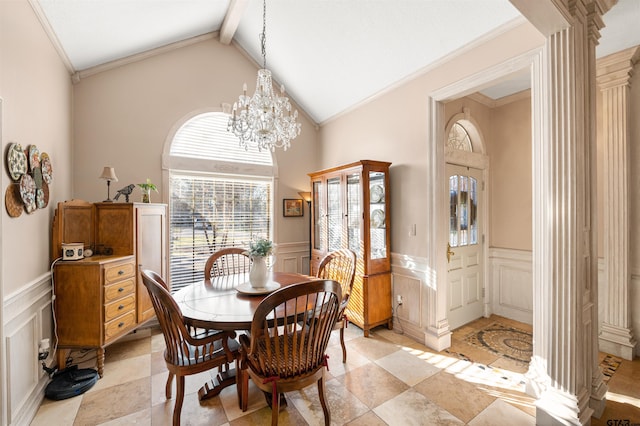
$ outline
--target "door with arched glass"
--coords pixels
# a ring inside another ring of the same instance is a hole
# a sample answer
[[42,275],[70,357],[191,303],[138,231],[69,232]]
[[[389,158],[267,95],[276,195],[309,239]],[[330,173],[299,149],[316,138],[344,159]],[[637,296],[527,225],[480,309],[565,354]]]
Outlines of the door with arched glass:
[[[449,328],[455,329],[482,316],[484,312],[484,256],[482,208],[483,198],[483,170],[468,166],[446,163],[446,198],[449,210],[447,255],[448,277],[447,295]],[[447,143],[447,150],[470,153],[473,151],[469,135],[460,124],[456,123],[452,126]]]

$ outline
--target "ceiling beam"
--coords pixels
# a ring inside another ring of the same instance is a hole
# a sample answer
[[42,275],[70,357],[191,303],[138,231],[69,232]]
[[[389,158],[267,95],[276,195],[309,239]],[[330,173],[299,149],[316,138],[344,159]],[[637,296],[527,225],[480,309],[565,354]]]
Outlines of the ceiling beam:
[[221,27],[220,32],[220,42],[223,44],[228,45],[231,41],[239,24],[241,19],[248,4],[248,0],[231,0],[230,4]]

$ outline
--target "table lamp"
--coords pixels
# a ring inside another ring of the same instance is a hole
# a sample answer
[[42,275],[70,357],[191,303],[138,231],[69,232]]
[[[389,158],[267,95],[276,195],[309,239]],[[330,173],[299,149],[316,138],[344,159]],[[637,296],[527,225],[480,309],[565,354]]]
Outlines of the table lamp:
[[106,202],[112,202],[114,201],[110,199],[110,185],[111,181],[113,181],[117,182],[119,180],[116,176],[115,171],[113,167],[105,166],[103,169],[102,173],[99,178],[107,181],[107,192],[108,196],[106,200],[103,201]]

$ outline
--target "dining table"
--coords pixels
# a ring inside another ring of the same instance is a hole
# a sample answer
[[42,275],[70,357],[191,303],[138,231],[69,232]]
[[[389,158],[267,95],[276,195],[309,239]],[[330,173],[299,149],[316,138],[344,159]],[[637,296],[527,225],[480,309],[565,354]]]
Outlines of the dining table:
[[[217,330],[228,333],[230,337],[234,337],[236,333],[250,330],[254,314],[258,306],[263,299],[277,289],[292,285],[311,281],[317,278],[297,273],[270,271],[266,287],[255,289],[249,283],[249,273],[243,273],[213,277],[209,280],[201,280],[190,284],[175,292],[173,296],[181,310],[185,321],[194,327],[209,330]],[[224,371],[220,371],[202,386],[198,392],[199,399],[204,400],[219,394],[221,390],[236,383],[235,370],[230,368]]]

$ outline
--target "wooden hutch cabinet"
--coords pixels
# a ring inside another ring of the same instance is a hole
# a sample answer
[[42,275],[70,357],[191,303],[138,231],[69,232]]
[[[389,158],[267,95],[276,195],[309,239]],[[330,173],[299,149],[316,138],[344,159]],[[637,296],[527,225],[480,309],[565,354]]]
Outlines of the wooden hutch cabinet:
[[[78,348],[96,348],[98,373],[103,376],[105,347],[155,316],[147,290],[141,279],[140,269],[152,269],[162,276],[167,277],[167,223],[167,206],[163,204],[129,203],[92,203],[74,200],[67,202],[59,203],[53,223],[52,248],[54,294],[54,306],[59,350],[57,359],[59,368],[64,368],[67,349]],[[90,248],[95,255],[79,260],[59,260],[62,253],[62,243],[83,242],[85,250]]]
[[390,223],[389,168],[392,163],[367,160],[362,160],[357,162],[312,173],[310,173],[312,198],[311,273],[316,274],[320,262],[327,253],[342,248],[349,248],[357,254],[356,275],[347,310],[349,321],[361,327],[367,337],[371,328],[385,324],[392,329],[392,316],[390,254]]

